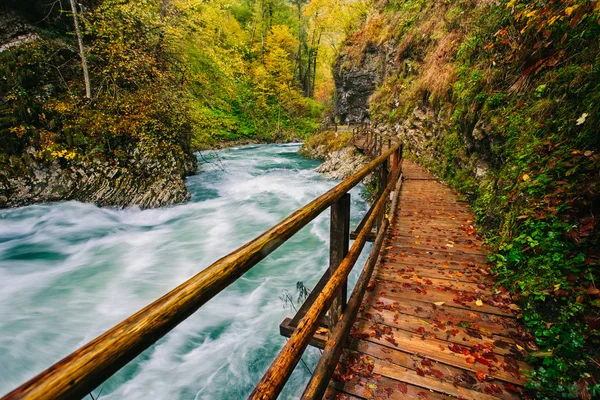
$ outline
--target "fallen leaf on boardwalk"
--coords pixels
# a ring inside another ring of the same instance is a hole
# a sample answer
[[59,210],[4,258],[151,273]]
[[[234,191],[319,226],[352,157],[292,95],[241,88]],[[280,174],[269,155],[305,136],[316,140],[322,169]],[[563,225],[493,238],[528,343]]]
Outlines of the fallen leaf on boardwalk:
[[476,374],[476,376],[479,381],[480,382],[484,382],[486,380],[486,376],[487,376],[484,372],[480,371],[477,371]]
[[408,388],[406,384],[402,383],[398,383],[398,388],[401,393],[406,394],[407,394],[408,390]]
[[326,392],[325,397],[327,399],[331,398],[333,394],[333,389],[330,387],[328,387]]
[[445,304],[446,303],[442,301],[440,302],[436,302],[432,303],[435,304],[437,306],[441,306]]
[[475,303],[477,306],[483,306],[483,302],[479,299],[477,299]]
[[516,345],[517,349],[521,350],[522,351],[525,349],[521,346],[517,344]]
[[515,304],[511,304],[507,307],[510,307],[508,308],[514,311],[521,311],[520,307],[517,305]]
[[433,369],[430,370],[432,375],[436,377],[436,378],[441,380],[442,379],[444,378],[444,373],[439,370],[431,368]]
[[321,328],[316,331],[316,334],[322,334],[320,335],[326,334],[328,333],[328,329],[326,328]]
[[459,277],[462,277],[463,275],[464,274],[460,272],[456,272],[455,275]]

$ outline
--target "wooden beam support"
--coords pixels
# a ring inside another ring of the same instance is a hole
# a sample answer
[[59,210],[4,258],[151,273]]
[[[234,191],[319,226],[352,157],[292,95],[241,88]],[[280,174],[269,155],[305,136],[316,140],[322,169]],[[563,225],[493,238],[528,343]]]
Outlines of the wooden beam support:
[[[330,223],[330,253],[329,266],[330,276],[333,276],[342,261],[348,253],[349,245],[350,221],[350,194],[347,193],[331,206]],[[329,325],[331,330],[335,330],[337,323],[345,309],[347,300],[347,278],[343,282],[339,291],[333,302],[329,311]]]
[[[318,333],[323,329],[329,329],[321,323],[320,327],[314,335],[312,339],[310,340],[309,345],[321,349],[325,348],[325,344],[328,339],[328,333]],[[291,337],[294,332],[297,328],[297,326],[292,324],[292,319],[289,318],[285,318],[280,325],[280,335],[288,338]]]

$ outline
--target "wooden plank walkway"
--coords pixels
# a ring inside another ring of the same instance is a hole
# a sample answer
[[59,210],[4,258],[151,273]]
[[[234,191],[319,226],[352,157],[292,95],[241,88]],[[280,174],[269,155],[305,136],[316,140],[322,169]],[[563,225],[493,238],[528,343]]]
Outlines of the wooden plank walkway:
[[529,367],[522,361],[525,355],[523,334],[514,317],[509,294],[494,288],[493,279],[487,266],[486,248],[473,227],[474,217],[467,205],[459,201],[451,189],[436,180],[426,170],[405,159],[403,166],[405,180],[401,192],[398,212],[390,227],[381,255],[344,354],[337,367],[324,398],[355,399],[514,399],[523,398],[522,387],[526,382],[523,373]]

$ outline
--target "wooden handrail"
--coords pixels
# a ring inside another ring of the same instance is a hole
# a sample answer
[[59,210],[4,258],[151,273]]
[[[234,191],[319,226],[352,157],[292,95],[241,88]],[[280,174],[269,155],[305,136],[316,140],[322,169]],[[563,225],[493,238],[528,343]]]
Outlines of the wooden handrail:
[[[400,167],[393,172],[393,177],[379,198],[372,213],[344,259],[332,275],[327,283],[280,352],[254,390],[248,398],[252,400],[266,400],[275,399],[280,393],[303,353],[318,328],[319,324],[354,265],[360,254],[368,236],[379,215],[384,211],[387,203],[387,198],[395,185],[400,173]],[[389,151],[383,156],[386,161]],[[394,151],[398,149],[397,145],[393,147]]]
[[[79,399],[88,394],[101,383],[187,318],[205,303],[228,286],[273,251],[339,199],[398,150],[397,144],[326,193],[301,208],[256,238],[216,262],[149,305],[115,326],[3,397],[2,400],[28,399]],[[346,270],[340,265],[335,276]],[[364,243],[365,235],[356,239]]]

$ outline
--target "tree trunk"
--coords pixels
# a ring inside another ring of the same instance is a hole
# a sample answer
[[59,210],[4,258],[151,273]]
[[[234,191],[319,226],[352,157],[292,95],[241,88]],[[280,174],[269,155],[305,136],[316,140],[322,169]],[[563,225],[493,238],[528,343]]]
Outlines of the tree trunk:
[[77,11],[76,7],[75,0],[70,0],[70,3],[73,15],[75,29],[78,42],[80,55],[84,78],[86,93],[86,98],[91,99],[91,87],[89,75],[88,70],[87,59],[83,42],[83,40],[77,16]]
[[322,33],[319,33],[319,34],[316,45],[314,49],[314,52],[313,57],[314,55],[313,64],[313,69],[312,80],[311,89],[312,97],[314,97],[315,91],[316,74],[317,64],[318,52],[320,44],[321,38]]

